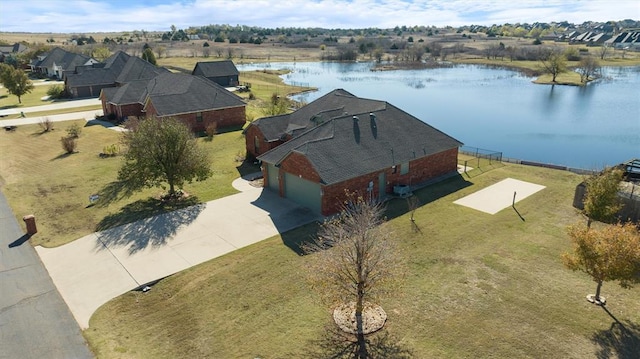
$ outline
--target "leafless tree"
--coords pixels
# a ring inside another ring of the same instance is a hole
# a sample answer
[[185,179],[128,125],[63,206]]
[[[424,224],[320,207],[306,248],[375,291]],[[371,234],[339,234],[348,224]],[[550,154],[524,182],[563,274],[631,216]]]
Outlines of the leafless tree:
[[598,61],[594,57],[590,56],[586,56],[581,59],[577,68],[581,78],[581,83],[585,83],[589,81],[591,77],[596,77],[599,73],[600,67]]
[[602,59],[603,61],[609,49],[609,45],[607,44],[603,44],[600,48],[599,53],[601,61]]
[[[360,198],[348,202],[338,217],[324,221],[316,238],[303,247],[306,253],[314,253],[314,257],[309,269],[309,279],[313,288],[319,292],[327,304],[336,305],[355,302],[355,315],[356,321],[361,329],[363,311],[367,302],[372,302],[396,289],[402,272],[393,238],[383,222],[383,210],[381,206]],[[367,358],[364,332],[358,329],[356,336],[361,352],[357,354],[359,358]]]

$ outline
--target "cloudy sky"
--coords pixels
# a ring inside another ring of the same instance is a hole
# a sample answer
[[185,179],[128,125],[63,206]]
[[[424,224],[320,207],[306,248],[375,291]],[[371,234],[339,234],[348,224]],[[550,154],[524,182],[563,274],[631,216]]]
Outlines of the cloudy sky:
[[17,32],[97,32],[143,30],[151,31],[168,30],[172,24],[179,28],[212,24],[251,25],[263,27],[389,28],[399,25],[455,26],[475,24],[486,25],[508,23],[567,21],[576,23],[628,19],[640,20],[640,1],[636,0],[274,0],[0,0],[0,31]]

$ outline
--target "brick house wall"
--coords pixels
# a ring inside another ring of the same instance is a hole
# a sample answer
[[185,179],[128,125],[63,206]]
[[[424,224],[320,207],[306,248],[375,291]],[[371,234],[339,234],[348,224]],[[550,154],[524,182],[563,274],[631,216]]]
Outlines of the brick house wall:
[[[248,158],[254,158],[278,146],[285,142],[279,141],[267,142],[263,134],[258,127],[253,125],[249,125],[245,132],[245,143],[246,153]],[[258,148],[256,148],[256,140],[258,143]]]
[[[211,123],[216,123],[218,129],[231,128],[240,128],[246,123],[245,106],[239,106],[237,107],[227,108],[201,112],[202,120],[198,121],[197,112],[183,114],[172,116],[180,120],[191,128],[192,131],[197,132],[204,131]],[[151,116],[148,105],[147,112]]]
[[[395,169],[391,167],[328,186],[321,185],[322,192],[321,205],[323,215],[329,215],[340,211],[347,198],[347,192],[354,193],[365,198],[370,195],[378,198],[380,193],[379,176],[384,171],[386,179],[385,188],[381,189],[385,193],[392,193],[394,185],[415,185],[457,170],[457,160],[458,148],[454,148],[429,156],[417,159],[409,162],[409,172],[401,175],[401,165],[397,165]],[[295,175],[316,183],[320,183],[320,177],[311,164],[303,155],[294,152],[284,160],[279,168],[279,180],[280,196],[284,196],[284,172]],[[367,190],[371,181],[374,188],[370,194]],[[268,177],[265,166],[263,170],[265,181]],[[268,183],[264,182],[267,187]]]

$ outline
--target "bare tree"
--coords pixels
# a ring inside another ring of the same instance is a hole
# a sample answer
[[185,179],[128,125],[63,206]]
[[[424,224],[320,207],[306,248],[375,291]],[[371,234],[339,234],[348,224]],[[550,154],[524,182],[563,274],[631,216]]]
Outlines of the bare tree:
[[609,49],[609,45],[607,44],[603,44],[600,48],[599,53],[601,61],[602,59],[603,61]]
[[[372,308],[371,304],[381,296],[390,293],[400,282],[401,268],[397,258],[395,245],[390,232],[383,224],[383,208],[379,205],[360,198],[349,202],[337,218],[327,220],[322,225],[316,238],[305,246],[305,252],[315,254],[309,270],[309,279],[313,288],[317,290],[328,304],[335,306],[352,303],[356,325],[353,332],[356,335],[359,349],[358,358],[367,358],[364,326],[368,319],[365,308]],[[384,324],[383,321],[376,330]]]
[[586,56],[581,59],[577,68],[581,78],[581,82],[584,83],[588,82],[590,79],[590,77],[594,77],[598,75],[600,68],[599,63],[594,57],[590,56]]

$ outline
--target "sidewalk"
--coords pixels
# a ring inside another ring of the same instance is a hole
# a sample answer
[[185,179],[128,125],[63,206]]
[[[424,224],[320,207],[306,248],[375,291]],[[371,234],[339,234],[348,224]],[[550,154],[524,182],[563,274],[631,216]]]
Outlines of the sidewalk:
[[53,122],[57,122],[81,119],[88,121],[94,120],[96,116],[102,116],[104,112],[100,109],[98,110],[78,112],[73,112],[62,114],[45,116],[37,117],[29,117],[17,119],[5,120],[0,120],[0,126],[4,127],[25,125],[32,124],[37,124],[43,121],[45,118]]
[[98,99],[85,99],[83,100],[73,100],[56,103],[45,105],[29,107],[20,107],[0,110],[0,115],[8,115],[24,113],[27,114],[31,112],[52,111],[50,110],[65,109],[97,105],[101,105],[101,101]]
[[133,223],[91,234],[61,247],[51,248],[35,247],[58,289],[82,328],[88,328],[90,316],[104,303],[126,292],[217,257],[322,218],[309,210],[272,192],[251,186],[245,179],[237,179],[233,184],[241,193],[176,211],[149,218]]

